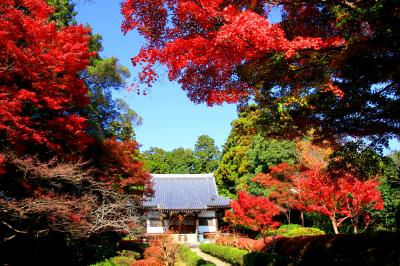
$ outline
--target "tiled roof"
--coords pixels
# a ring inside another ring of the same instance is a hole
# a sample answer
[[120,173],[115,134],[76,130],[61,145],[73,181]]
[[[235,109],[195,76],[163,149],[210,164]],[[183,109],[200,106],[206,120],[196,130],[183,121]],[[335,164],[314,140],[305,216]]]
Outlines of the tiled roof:
[[203,210],[212,208],[225,207],[229,207],[229,199],[218,195],[218,192],[213,174],[152,174],[153,188],[155,192],[153,197],[144,202],[143,206],[147,208],[155,208],[161,210]]

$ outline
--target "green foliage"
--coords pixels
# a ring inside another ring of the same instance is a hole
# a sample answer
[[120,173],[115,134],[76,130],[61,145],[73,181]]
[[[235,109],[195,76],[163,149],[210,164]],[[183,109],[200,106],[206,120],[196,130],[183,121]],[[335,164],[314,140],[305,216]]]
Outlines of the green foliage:
[[[123,88],[126,84],[125,80],[130,77],[130,71],[124,66],[120,65],[117,58],[113,57],[107,58],[96,56],[91,59],[91,65],[81,74],[89,91],[88,95],[90,99],[90,103],[83,112],[88,119],[88,127],[87,132],[91,135],[99,139],[114,137],[120,140],[129,140],[134,139],[135,135],[133,127],[141,125],[142,119],[135,111],[130,108],[128,104],[121,99],[113,99],[112,92]],[[91,50],[97,52],[102,50],[101,36],[96,34],[91,36],[91,41],[90,46]]]
[[295,224],[292,224],[288,225],[283,225],[278,228],[274,233],[281,236],[290,237],[308,236],[319,235],[324,235],[325,233],[324,231],[317,228],[309,227],[302,227],[299,225]]
[[165,151],[160,148],[153,147],[143,153],[143,160],[144,160],[146,169],[150,172],[156,174],[184,174],[207,173],[213,172],[217,166],[219,158],[219,150],[214,144],[214,140],[210,137],[202,134],[197,140],[194,151],[191,149],[178,148],[171,151]]
[[400,175],[400,152],[396,151],[383,158],[383,170],[382,176],[380,180],[381,184],[379,188],[381,192],[384,203],[384,210],[373,212],[372,219],[377,220],[376,226],[372,228],[376,231],[392,231],[392,232],[400,230]]
[[216,257],[233,265],[245,265],[244,262],[244,256],[249,253],[247,252],[249,251],[238,249],[238,248],[220,245],[213,244],[209,243],[205,244],[206,243],[201,243],[200,246],[201,251],[202,251]]
[[244,257],[244,265],[248,266],[265,265],[263,266],[270,265],[288,265],[288,261],[287,257],[269,253],[255,252],[250,252],[252,253],[245,254]]
[[145,168],[150,172],[156,174],[171,174],[193,173],[194,166],[195,160],[192,150],[188,149],[181,148],[175,149],[169,152],[160,148],[152,147],[148,150],[143,152],[143,157],[145,164]]
[[257,126],[259,120],[260,112],[259,108],[254,105],[250,105],[249,107],[242,109],[237,120],[232,122],[232,129],[223,150],[221,161],[215,175],[221,194],[234,198],[238,190],[245,190],[255,195],[265,195],[267,192],[261,186],[249,181],[257,173],[267,173],[270,167],[285,162],[293,164],[296,160],[295,144],[291,141],[279,140],[265,138],[260,130]]
[[179,250],[179,255],[181,259],[185,262],[186,266],[211,266],[215,265],[214,263],[207,261],[206,261],[199,256],[188,247],[186,246],[181,246]]
[[195,163],[194,173],[209,173],[213,172],[217,169],[220,157],[220,152],[218,148],[215,144],[214,139],[206,135],[202,135],[198,137],[198,138],[194,148],[194,156],[196,160]]
[[50,20],[55,21],[56,24],[58,28],[76,24],[76,22],[75,17],[77,13],[74,10],[75,4],[73,3],[69,0],[46,0],[46,2],[50,5],[54,7],[54,13],[50,16]]
[[[109,58],[101,58],[94,60],[92,64],[87,68],[87,72],[88,78],[87,76],[86,82],[91,86],[98,86],[114,88],[118,88],[125,84],[125,78],[130,78],[130,74],[129,69],[123,66],[118,63],[118,59],[114,57]],[[94,36],[95,39],[99,37]],[[100,49],[96,47],[97,51]]]
[[91,265],[92,266],[129,266],[138,259],[140,258],[140,254],[136,252],[128,250],[124,250],[119,252],[119,255]]
[[253,138],[257,131],[255,123],[258,118],[258,110],[254,104],[241,110],[238,114],[238,118],[231,123],[232,129],[224,146],[221,158],[221,161],[215,174],[217,184],[222,195],[228,196],[234,198],[237,191],[236,187],[239,183],[240,178],[248,173],[248,163],[246,153],[250,146]]
[[283,141],[271,139],[266,139],[259,134],[253,138],[253,139],[248,151],[246,153],[249,163],[249,171],[252,173],[265,173],[269,171],[269,167],[285,162],[293,165],[296,161],[296,156],[295,143],[291,141]]

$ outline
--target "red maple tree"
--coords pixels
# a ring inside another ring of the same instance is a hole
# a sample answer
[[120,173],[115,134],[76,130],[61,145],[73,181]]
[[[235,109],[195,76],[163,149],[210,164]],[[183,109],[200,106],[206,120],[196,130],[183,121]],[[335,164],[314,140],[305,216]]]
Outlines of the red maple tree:
[[88,138],[85,133],[86,119],[74,113],[74,108],[85,106],[89,102],[86,96],[87,90],[83,82],[79,77],[79,72],[86,68],[92,55],[88,48],[89,40],[89,29],[82,26],[69,26],[58,30],[54,22],[49,22],[49,17],[53,9],[43,0],[3,0],[0,5],[0,106],[0,145],[15,145],[18,151],[29,149],[33,146],[42,146],[48,149],[61,151],[69,146],[81,149],[88,143]]
[[275,216],[279,215],[281,212],[278,206],[271,202],[268,198],[260,196],[252,196],[241,190],[238,194],[238,198],[236,201],[232,201],[231,204],[232,210],[226,211],[225,216],[226,220],[234,225],[242,225],[250,228],[255,231],[259,231],[265,236],[268,232],[268,230],[276,228],[280,224],[275,220]]
[[[304,211],[315,212],[325,215],[330,219],[335,233],[339,233],[338,229],[346,220],[350,220],[356,234],[358,232],[358,228],[363,219],[366,227],[370,223],[369,214],[372,209],[379,210],[383,208],[383,202],[379,188],[379,182],[375,179],[371,179],[363,181],[348,173],[343,173],[334,176],[327,171],[327,159],[331,151],[329,148],[323,148],[313,145],[310,142],[302,141],[296,144],[299,157],[299,164],[296,166],[290,166],[286,164],[279,165],[272,169],[272,174],[280,173],[287,176],[292,181],[291,188],[297,208]],[[257,181],[262,183],[263,179]]]
[[[196,103],[214,104],[244,102],[254,99],[264,111],[266,134],[273,136],[283,136],[299,139],[313,130],[314,142],[345,140],[347,136],[358,138],[367,137],[377,146],[387,145],[389,139],[400,134],[399,111],[395,108],[400,100],[397,93],[400,82],[397,68],[399,44],[397,2],[392,0],[376,1],[349,1],[255,0],[249,1],[215,0],[124,0],[120,10],[125,19],[121,28],[125,32],[135,29],[147,40],[140,52],[131,61],[141,69],[139,77],[141,82],[151,85],[157,77],[156,66],[160,64],[167,67],[169,78],[180,83],[191,100]],[[279,12],[281,16],[278,22],[271,19]]]
[[295,186],[293,179],[295,175],[298,171],[297,167],[285,163],[270,167],[270,173],[267,174],[261,173],[258,174],[251,179],[252,182],[256,182],[268,190],[268,194],[267,197],[278,206],[281,211],[286,217],[289,224],[290,224],[291,212],[295,209],[299,209],[299,204],[298,199],[295,195],[294,191],[296,191]]
[[313,145],[309,142],[305,141],[301,141],[296,144],[299,161],[298,165],[291,165],[284,163],[278,165],[270,168],[270,173],[266,174],[258,174],[251,180],[260,184],[269,191],[268,198],[279,206],[280,210],[290,218],[290,210],[295,209],[301,212],[316,212],[326,216],[331,220],[332,226],[335,233],[339,233],[339,228],[345,221],[350,220],[356,234],[361,223],[366,227],[371,223],[369,216],[371,210],[381,210],[383,207],[383,201],[378,187],[380,185],[376,178],[363,181],[348,173],[342,173],[334,176],[326,170],[327,166],[327,158],[332,151],[328,148],[323,148]]
[[119,142],[113,139],[93,141],[85,134],[86,126],[86,118],[77,115],[88,102],[87,91],[83,80],[79,78],[80,72],[86,68],[93,53],[89,51],[89,28],[71,25],[58,28],[49,18],[53,13],[53,9],[43,0],[2,0],[0,4],[0,198],[0,212],[8,215],[0,215],[0,238],[4,241],[27,237],[44,237],[49,232],[57,232],[66,236],[70,239],[76,239],[107,231],[114,231],[136,233],[139,226],[137,207],[141,198],[151,193],[150,175],[143,168],[143,164],[138,160],[139,146],[135,141]]
[[143,163],[139,158],[139,144],[134,140],[120,142],[115,139],[106,139],[101,145],[101,149],[95,158],[97,167],[97,173],[100,179],[109,184],[114,189],[120,190],[125,192],[140,199],[144,196],[148,196],[153,193],[150,174],[144,169]]
[[296,179],[296,188],[298,192],[296,196],[300,198],[304,210],[312,212],[317,212],[322,214],[328,216],[331,221],[335,234],[339,233],[338,227],[342,225],[345,220],[350,219],[352,225],[356,234],[361,221],[364,221],[366,227],[370,223],[369,214],[372,209],[379,210],[383,209],[383,201],[378,187],[380,183],[374,179],[361,181],[350,175],[345,175],[335,179],[329,176],[310,170],[301,172],[301,177]]
[[[233,1],[211,0],[192,1],[188,0],[125,0],[122,4],[121,11],[125,18],[122,29],[125,33],[135,28],[147,39],[147,45],[132,59],[133,65],[142,64],[142,71],[140,75],[140,81],[150,85],[157,77],[154,67],[158,62],[168,67],[170,79],[179,81],[191,100],[195,102],[205,102],[210,105],[226,102],[232,103],[253,93],[255,88],[249,83],[242,79],[238,79],[238,71],[242,65],[254,62],[268,62],[277,52],[287,59],[295,57],[296,51],[315,50],[343,46],[344,40],[338,36],[331,36],[326,38],[301,36],[289,38],[285,35],[282,25],[270,23],[268,19],[270,8],[266,7],[268,1]],[[328,81],[324,89],[329,89],[333,87]]]

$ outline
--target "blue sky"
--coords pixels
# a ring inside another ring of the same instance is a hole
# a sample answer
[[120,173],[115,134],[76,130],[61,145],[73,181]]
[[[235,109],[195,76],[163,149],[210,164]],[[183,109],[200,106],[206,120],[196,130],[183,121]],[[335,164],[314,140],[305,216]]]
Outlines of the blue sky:
[[[143,118],[143,125],[136,129],[137,140],[142,144],[142,151],[152,146],[159,147],[168,150],[179,147],[193,148],[198,136],[206,134],[215,139],[217,145],[220,146],[224,144],[231,128],[230,124],[237,116],[235,105],[227,105],[212,107],[208,107],[204,105],[196,105],[190,101],[177,83],[168,81],[165,72],[157,83],[148,90],[146,96],[124,91],[118,94]],[[135,71],[132,66],[130,60],[139,50],[144,41],[137,33],[132,32],[124,36],[120,30],[120,26],[122,19],[119,9],[119,1],[101,0],[88,1],[78,0],[76,8],[78,14],[77,19],[79,23],[90,24],[94,32],[102,35],[104,49],[101,54],[108,57],[113,56],[117,57],[123,65],[127,66],[134,75]]]
[[[136,129],[137,139],[142,146],[141,150],[145,150],[153,146],[169,150],[179,147],[193,148],[198,136],[205,134],[214,138],[218,146],[222,146],[225,142],[231,128],[230,124],[237,116],[235,105],[227,105],[210,107],[195,104],[190,101],[177,83],[169,81],[164,72],[152,88],[147,91],[147,95],[138,95],[133,92],[122,91],[117,95],[124,99],[137,113],[143,117],[143,125]],[[137,73],[133,68],[130,59],[137,54],[144,41],[135,31],[123,36],[120,28],[122,18],[119,8],[120,0],[77,0],[76,9],[78,13],[77,19],[79,23],[92,25],[94,33],[102,34],[104,49],[101,54],[107,57],[114,56],[118,58],[121,64],[126,66],[130,69],[133,76]],[[270,18],[271,22],[277,22],[279,18],[279,10],[274,10]],[[391,148],[399,150],[400,146],[397,141],[391,141]]]

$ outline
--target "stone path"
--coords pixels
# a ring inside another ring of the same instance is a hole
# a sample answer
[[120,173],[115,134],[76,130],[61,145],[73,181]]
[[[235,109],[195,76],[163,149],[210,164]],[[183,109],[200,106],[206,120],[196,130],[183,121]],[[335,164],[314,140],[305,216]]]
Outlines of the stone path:
[[218,266],[229,266],[231,265],[227,263],[222,261],[217,258],[205,253],[201,252],[202,251],[198,248],[191,248],[192,251],[196,253],[202,258],[205,260],[212,262]]

